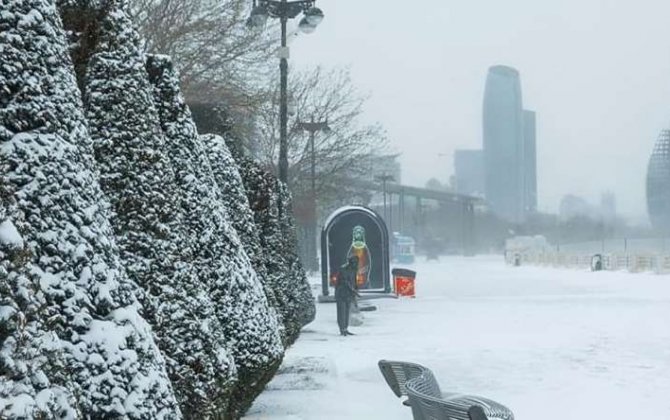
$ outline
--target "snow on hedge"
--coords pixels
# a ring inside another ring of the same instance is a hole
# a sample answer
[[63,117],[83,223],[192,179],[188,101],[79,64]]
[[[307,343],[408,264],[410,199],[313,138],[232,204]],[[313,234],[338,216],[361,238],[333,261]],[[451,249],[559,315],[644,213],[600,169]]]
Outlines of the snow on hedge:
[[184,213],[184,223],[193,244],[193,258],[200,280],[209,286],[209,292],[216,305],[217,314],[231,343],[231,351],[238,368],[239,380],[231,399],[230,415],[235,417],[245,410],[273,376],[283,357],[283,349],[279,334],[277,319],[268,303],[261,283],[232,224],[223,202],[232,203],[240,198],[222,193],[215,180],[204,145],[198,134],[189,110],[179,90],[179,79],[168,56],[148,56],[147,67],[166,140],[166,150],[176,174],[176,179],[180,188],[179,197],[181,209]]
[[[204,266],[214,260],[204,261],[200,231],[194,233],[192,221],[202,214],[200,196],[183,188],[182,180],[195,178],[195,174],[184,174],[183,168],[173,167],[173,146],[187,148],[187,144],[173,145],[173,138],[166,142],[161,127],[161,120],[155,105],[153,91],[145,66],[145,57],[139,47],[139,39],[126,13],[126,3],[118,0],[101,23],[97,45],[91,57],[87,71],[85,102],[103,189],[114,209],[113,224],[129,273],[148,293],[144,302],[158,342],[168,361],[168,371],[173,382],[182,411],[187,418],[204,418],[221,415],[227,410],[229,394],[236,378],[235,364],[228,351],[227,320],[220,317],[219,312],[231,303],[217,298],[221,287]],[[198,222],[207,223],[198,217]]]
[[20,249],[24,247],[24,242],[22,237],[11,220],[4,220],[0,225],[0,244],[5,245],[11,248],[16,248]]
[[274,291],[278,304],[278,308],[284,323],[287,344],[292,344],[297,338],[301,328],[313,319],[315,311],[314,301],[310,294],[308,299],[304,290],[309,291],[309,286],[299,261],[293,257],[297,255],[295,248],[295,233],[290,231],[292,224],[287,200],[276,177],[263,169],[260,164],[248,158],[240,157],[238,161],[240,171],[259,233],[268,281]]
[[281,327],[280,332],[283,338],[285,333],[281,316],[277,310],[278,302],[271,283],[267,279],[267,272],[265,266],[265,259],[258,231],[254,219],[254,214],[250,207],[246,191],[235,160],[224,139],[218,135],[206,134],[200,137],[204,144],[215,179],[225,197],[224,204],[231,218],[232,224],[241,240],[245,250],[251,261],[254,269],[261,280],[267,299],[273,310],[277,315]]
[[277,181],[278,195],[278,203],[279,225],[281,232],[281,238],[283,242],[282,248],[288,271],[288,275],[294,284],[292,292],[295,301],[298,308],[298,322],[301,327],[310,323],[315,319],[316,313],[316,307],[314,298],[303,266],[300,260],[298,248],[298,240],[293,216],[292,205],[292,197],[286,184]]
[[108,208],[91,165],[90,144],[71,62],[68,56],[59,17],[52,0],[0,0],[0,173],[0,221],[4,238],[0,245],[0,418],[179,418],[179,413],[163,360],[152,338],[150,327],[138,313],[137,286],[128,279],[120,263],[108,217]]

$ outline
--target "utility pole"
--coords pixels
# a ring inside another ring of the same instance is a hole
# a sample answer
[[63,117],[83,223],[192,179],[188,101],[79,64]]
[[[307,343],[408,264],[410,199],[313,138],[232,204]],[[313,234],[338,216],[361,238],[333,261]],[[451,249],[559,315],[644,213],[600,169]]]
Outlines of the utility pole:
[[383,217],[386,222],[387,220],[387,198],[386,200],[387,192],[387,182],[394,181],[394,177],[389,174],[385,173],[374,178],[382,183],[383,201]]
[[389,195],[389,231],[392,236],[393,234],[393,193],[389,191],[388,197]]
[[260,29],[264,27],[269,17],[280,19],[281,33],[281,47],[279,51],[280,65],[280,136],[278,168],[278,176],[280,181],[287,183],[288,179],[288,108],[288,66],[289,50],[287,46],[287,21],[296,17],[302,13],[303,17],[299,24],[299,29],[304,33],[312,33],[324,18],[323,12],[315,6],[315,0],[297,0],[293,1],[283,0],[253,0],[251,13],[246,24],[251,28]]
[[312,271],[317,271],[319,267],[316,249],[317,227],[318,217],[317,213],[316,174],[316,165],[315,142],[316,133],[320,131],[328,135],[331,131],[327,119],[323,121],[315,121],[313,115],[310,122],[298,122],[297,127],[310,133],[309,141],[310,155],[310,179],[311,183],[310,202],[310,210],[308,230],[307,234],[308,242],[306,259],[307,267]]

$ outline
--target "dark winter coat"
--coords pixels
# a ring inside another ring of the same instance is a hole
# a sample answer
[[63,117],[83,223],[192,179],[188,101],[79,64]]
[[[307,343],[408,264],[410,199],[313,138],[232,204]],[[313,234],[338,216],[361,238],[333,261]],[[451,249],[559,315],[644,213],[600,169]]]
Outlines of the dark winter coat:
[[358,293],[356,290],[356,277],[358,269],[358,265],[356,261],[350,261],[344,266],[343,266],[338,276],[335,293],[336,300],[352,300]]

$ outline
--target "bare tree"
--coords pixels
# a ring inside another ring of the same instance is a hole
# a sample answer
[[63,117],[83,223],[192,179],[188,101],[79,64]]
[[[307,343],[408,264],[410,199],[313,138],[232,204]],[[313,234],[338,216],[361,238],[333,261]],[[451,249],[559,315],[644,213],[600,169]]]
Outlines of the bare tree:
[[[245,23],[250,11],[251,2],[247,0],[133,0],[133,16],[143,35],[147,52],[171,55],[181,74],[181,85],[188,102],[223,107],[233,126],[241,127],[240,137],[249,137],[253,126],[258,127],[258,150],[263,161],[268,163],[275,162],[278,149],[278,101],[279,97],[274,56],[278,45],[276,28],[259,32],[248,29]],[[329,136],[318,135],[316,148],[320,175],[326,176],[341,173],[344,168],[355,171],[363,156],[369,155],[384,145],[385,134],[379,125],[365,125],[360,120],[363,104],[367,98],[356,90],[346,69],[325,70],[320,67],[310,72],[294,73],[291,82],[291,92],[301,119],[328,117],[332,132]],[[308,136],[295,127],[289,134],[291,161],[294,181],[309,171]],[[292,187],[298,187],[299,183],[291,181]]]
[[[311,151],[309,134],[300,128],[299,122],[327,121],[330,132],[319,132],[315,134],[314,154],[316,165],[316,194],[322,201],[352,194],[343,181],[364,178],[369,174],[375,158],[387,150],[386,134],[380,124],[368,124],[362,119],[364,105],[368,97],[360,93],[353,84],[348,68],[336,68],[328,71],[318,67],[311,71],[293,73],[289,83],[290,97],[295,113],[289,121],[288,143],[289,147],[289,185],[295,196],[308,195],[311,187]],[[268,90],[268,98],[257,117],[258,131],[255,144],[250,147],[256,150],[256,156],[270,169],[274,171],[278,156],[279,140],[278,107],[279,93],[277,83],[272,83]]]
[[[147,52],[171,55],[179,69],[183,93],[197,114],[204,114],[207,121],[224,120],[219,125],[233,137],[248,143],[251,138],[259,139],[252,144],[258,157],[272,170],[277,159],[279,132],[278,104],[279,96],[274,56],[278,44],[276,27],[260,32],[249,30],[245,24],[252,3],[247,0],[133,0],[133,16],[143,35]],[[382,152],[386,145],[385,133],[379,124],[365,124],[361,118],[366,97],[356,90],[346,69],[325,70],[319,67],[312,71],[293,73],[290,83],[290,91],[298,112],[289,133],[291,174],[290,187],[295,196],[302,194],[309,185],[310,158],[309,135],[298,128],[297,121],[321,120],[327,118],[332,131],[329,135],[318,132],[315,145],[317,165],[317,194],[321,197],[340,195],[350,196],[333,180],[347,176],[353,178],[369,171],[370,161],[375,154]]]
[[135,22],[139,27],[145,40],[146,52],[171,55],[180,69],[182,89],[189,103],[203,103],[226,107],[227,112],[245,119],[256,110],[263,100],[260,87],[272,68],[269,64],[278,44],[275,30],[257,31],[249,30],[245,24],[251,4],[248,0],[133,0],[133,13]]

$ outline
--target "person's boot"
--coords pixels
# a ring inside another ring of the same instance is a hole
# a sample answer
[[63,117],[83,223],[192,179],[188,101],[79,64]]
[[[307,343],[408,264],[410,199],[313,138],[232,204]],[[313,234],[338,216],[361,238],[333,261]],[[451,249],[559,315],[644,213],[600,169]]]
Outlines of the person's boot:
[[343,333],[345,333],[345,335],[350,336],[356,335],[352,333],[347,330]]
[[342,336],[346,336],[347,334],[347,332],[345,331],[340,331],[340,335]]

